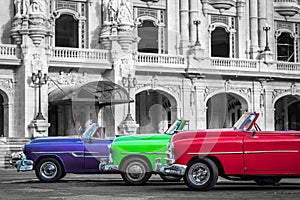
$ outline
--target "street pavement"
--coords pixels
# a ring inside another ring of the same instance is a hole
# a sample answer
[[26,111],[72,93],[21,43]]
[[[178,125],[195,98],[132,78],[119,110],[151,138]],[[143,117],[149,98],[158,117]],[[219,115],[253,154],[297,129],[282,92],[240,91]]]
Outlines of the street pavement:
[[104,175],[102,174],[81,175],[69,174],[57,183],[42,183],[37,180],[33,171],[27,172],[17,172],[13,169],[0,169],[0,199],[7,200],[34,200],[38,199],[47,200],[104,200],[140,200],[173,199],[177,200],[186,199],[231,199],[249,199],[253,200],[268,199],[300,199],[300,179],[282,179],[280,187],[270,186],[259,186],[250,181],[243,181],[236,182],[220,179],[217,184],[212,190],[204,192],[191,190],[187,188],[183,182],[173,183],[175,182],[163,182],[158,176],[154,175],[146,185],[142,186],[127,186],[122,180],[120,175],[116,174],[113,175],[109,174]]

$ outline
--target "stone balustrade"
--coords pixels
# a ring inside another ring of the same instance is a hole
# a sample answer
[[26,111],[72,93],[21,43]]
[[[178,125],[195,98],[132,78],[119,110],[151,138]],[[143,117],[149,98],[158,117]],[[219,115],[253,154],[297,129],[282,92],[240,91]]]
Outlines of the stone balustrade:
[[138,57],[137,62],[139,64],[164,64],[169,65],[167,64],[176,65],[184,65],[185,63],[185,58],[182,56],[162,54],[143,53],[142,53],[138,53],[137,56]]
[[259,64],[257,60],[248,60],[229,58],[211,58],[211,66],[219,70],[231,70],[236,71],[234,70],[245,71],[258,71],[258,64]]
[[[257,60],[230,58],[220,58],[214,57],[209,59],[211,68],[212,71],[217,70],[222,73],[222,70],[230,71],[251,72],[271,72],[280,76],[281,73],[294,75],[300,73],[300,63],[294,63],[279,61],[274,61],[274,63],[270,65],[266,65]],[[82,49],[74,48],[54,47],[50,56],[50,66],[65,66],[69,65],[74,67],[77,63],[79,67],[84,68],[86,63],[89,68],[92,64],[96,67],[102,66],[106,67],[110,66],[109,52],[107,50],[97,49]],[[147,53],[138,53],[137,55],[136,66],[146,66],[157,67],[155,70],[166,68],[167,70],[171,68],[179,68],[183,69],[187,67],[187,63],[185,57],[180,55],[157,54]],[[16,45],[6,44],[0,44],[0,59],[11,65],[20,65],[20,59],[17,58]],[[199,70],[203,69],[208,67],[199,65]]]
[[68,59],[77,60],[75,59],[84,60],[97,60],[108,61],[108,51],[104,50],[96,49],[86,49],[70,48],[58,47],[54,47],[52,53],[51,57],[55,59]]
[[285,62],[281,62],[279,61],[277,62],[276,71],[280,72],[289,73],[295,73],[295,72],[299,73],[300,71],[300,63],[295,63]]
[[4,57],[16,57],[16,45],[6,44],[1,44],[0,47],[0,54],[1,58]]

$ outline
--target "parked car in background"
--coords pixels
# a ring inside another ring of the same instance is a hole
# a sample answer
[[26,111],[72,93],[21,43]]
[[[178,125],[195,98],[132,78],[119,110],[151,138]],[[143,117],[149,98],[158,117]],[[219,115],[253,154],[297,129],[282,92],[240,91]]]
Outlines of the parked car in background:
[[35,139],[23,146],[23,155],[16,164],[17,171],[25,171],[34,170],[37,177],[40,181],[47,182],[52,182],[57,181],[62,178],[68,173],[83,174],[98,173],[119,173],[113,170],[111,171],[99,171],[99,160],[102,158],[108,158],[109,154],[107,145],[112,143],[113,138],[108,139],[103,136],[103,127],[100,127],[96,124],[92,124],[81,136],[73,137],[43,137]]
[[[187,121],[183,119],[178,119],[173,123],[165,133],[159,134],[160,133],[152,134],[142,134],[127,136],[120,137],[116,138],[110,146],[110,155],[109,159],[104,159],[100,162],[99,167],[101,171],[119,170],[121,174],[124,181],[129,184],[134,185],[141,185],[146,183],[155,171],[155,162],[156,158],[161,157],[166,157],[167,145],[172,135],[177,131],[181,131],[187,123]],[[161,178],[166,181],[177,181],[181,179],[181,177],[167,176],[162,175]],[[163,159],[163,163],[165,162]]]
[[233,180],[252,180],[260,185],[268,183],[275,185],[279,185],[279,181],[283,178],[300,177],[300,131],[262,131],[256,123],[259,113],[245,113],[235,124],[232,128],[228,129],[192,131],[177,134],[173,136],[169,144],[168,155],[169,164],[164,166],[157,159],[157,172],[167,175],[184,176],[184,181],[188,187],[200,190],[209,190],[215,185],[219,176]]

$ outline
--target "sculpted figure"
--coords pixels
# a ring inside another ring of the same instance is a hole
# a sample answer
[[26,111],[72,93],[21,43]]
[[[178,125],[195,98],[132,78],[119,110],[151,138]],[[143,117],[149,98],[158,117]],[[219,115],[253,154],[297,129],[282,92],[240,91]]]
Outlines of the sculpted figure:
[[132,17],[133,19],[131,9],[130,2],[129,2],[126,0],[121,0],[120,7],[119,5],[119,10],[118,14],[117,21],[122,24],[132,24],[133,22]]
[[16,13],[15,17],[21,17],[21,1],[23,0],[14,0],[15,10],[16,8]]
[[104,21],[109,22],[115,22],[116,20],[116,18],[118,10],[118,0],[106,0],[103,4]]
[[45,1],[43,0],[31,0],[31,9],[32,13],[39,13],[41,14],[45,12]]
[[23,5],[22,3],[23,10],[22,15],[26,15],[30,14],[30,0],[23,0]]

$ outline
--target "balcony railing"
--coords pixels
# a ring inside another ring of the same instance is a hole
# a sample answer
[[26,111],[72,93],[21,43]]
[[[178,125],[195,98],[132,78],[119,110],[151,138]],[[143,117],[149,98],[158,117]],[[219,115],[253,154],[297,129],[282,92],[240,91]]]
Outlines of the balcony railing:
[[138,53],[137,56],[138,58],[137,63],[140,64],[148,64],[153,65],[151,64],[166,65],[184,65],[185,63],[185,58],[182,56],[162,54],[141,53],[140,53]]
[[52,53],[50,57],[50,66],[74,67],[79,67],[81,68],[87,66],[95,68],[104,67],[104,68],[109,67],[110,62],[109,61],[109,56],[108,51],[99,49],[85,49],[71,48],[59,47],[55,47],[52,49]]
[[242,71],[240,70],[249,71],[257,71],[258,69],[258,64],[259,64],[257,60],[245,60],[241,59],[225,58],[211,58],[211,67],[221,70],[237,70]]
[[277,62],[276,71],[280,72],[291,73],[293,73],[298,72],[299,74],[300,70],[300,63],[295,63],[281,62],[279,61]]
[[103,60],[107,61],[108,59],[108,51],[104,50],[94,49],[83,49],[71,48],[55,47],[54,49],[53,47],[52,57],[57,59],[61,59],[84,60]]
[[16,45],[5,44],[1,44],[0,47],[0,54],[1,58],[8,57],[13,58],[11,57],[16,58]]

